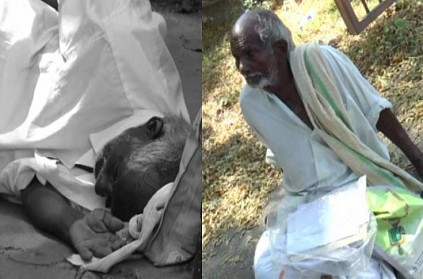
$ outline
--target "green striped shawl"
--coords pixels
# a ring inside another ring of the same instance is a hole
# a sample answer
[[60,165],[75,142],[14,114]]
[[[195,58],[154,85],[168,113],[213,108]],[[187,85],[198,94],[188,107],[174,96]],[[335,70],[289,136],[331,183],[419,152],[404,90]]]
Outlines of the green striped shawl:
[[[299,91],[309,117],[316,131],[333,151],[337,154],[339,158],[355,172],[358,176],[367,175],[367,180],[370,185],[390,185],[400,187],[405,187],[413,191],[420,192],[423,188],[423,184],[402,169],[383,158],[363,143],[355,133],[351,127],[351,123],[343,103],[337,87],[328,69],[327,63],[321,52],[321,47],[316,43],[302,45],[296,48],[290,53],[290,62],[295,79],[296,85]],[[352,74],[356,72],[351,71]]]

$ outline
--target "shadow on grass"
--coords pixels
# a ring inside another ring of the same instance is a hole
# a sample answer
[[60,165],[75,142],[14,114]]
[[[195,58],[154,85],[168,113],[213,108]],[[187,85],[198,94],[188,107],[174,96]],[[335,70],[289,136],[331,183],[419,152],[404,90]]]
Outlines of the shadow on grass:
[[[250,167],[255,163],[257,163],[257,158],[260,158],[263,162],[265,153],[265,147],[258,143],[255,137],[247,138],[243,135],[235,132],[225,143],[213,145],[211,150],[203,147],[203,156],[208,161],[212,161],[215,163],[209,168],[213,173],[213,175],[226,174],[231,173],[235,171],[242,172],[247,176],[249,172],[253,172],[257,171]],[[242,169],[234,169],[234,167],[242,167]]]
[[[255,194],[264,190],[263,187],[270,191],[280,182],[280,170],[272,167],[264,161],[266,148],[259,143],[255,136],[247,137],[239,133],[234,133],[227,141],[221,144],[212,145],[210,149],[203,147],[203,182],[205,186],[203,193],[207,193],[207,203],[214,204],[214,208],[226,208],[228,205],[219,207],[225,195],[231,190],[238,187],[242,190],[236,198],[234,202],[238,199],[240,213],[242,209],[252,205],[247,203],[243,205],[243,201]],[[255,212],[253,217],[245,219],[235,215],[231,216],[225,216],[225,225],[219,230],[230,228],[239,229],[250,229],[257,225],[264,206],[255,204],[260,212]],[[245,216],[245,212],[240,214]],[[233,180],[228,179],[232,176]]]
[[203,103],[207,102],[208,95],[217,84],[220,83],[222,75],[222,64],[227,59],[229,50],[228,45],[229,38],[232,26],[236,20],[243,12],[243,8],[240,0],[223,0],[223,1],[215,5],[203,9],[203,18],[212,18],[203,22],[202,38],[203,42],[202,81]]

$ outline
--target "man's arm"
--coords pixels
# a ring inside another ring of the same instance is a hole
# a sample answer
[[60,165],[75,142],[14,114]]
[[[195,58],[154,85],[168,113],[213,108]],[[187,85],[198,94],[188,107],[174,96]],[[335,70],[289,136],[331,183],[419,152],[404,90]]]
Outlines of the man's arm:
[[419,175],[423,178],[423,152],[413,143],[408,135],[394,114],[391,109],[385,109],[381,111],[381,112],[376,126],[378,130],[384,134],[388,138],[400,149],[401,149],[416,169]]
[[22,202],[27,215],[34,224],[36,226],[42,230],[51,234],[57,237],[61,240],[70,245],[72,244],[69,233],[70,229],[74,222],[84,217],[83,214],[72,208],[67,202],[64,197],[57,192],[52,186],[48,185],[45,186],[40,183],[36,177],[35,177],[30,184],[25,189],[21,191]]
[[124,223],[111,215],[110,211],[103,209],[96,209],[85,216],[70,206],[65,198],[50,185],[43,186],[35,177],[30,184],[25,189],[21,191],[22,202],[26,213],[30,219],[38,228],[55,236],[69,245],[73,246],[84,260],[89,260],[93,255],[97,257],[104,257],[125,244],[115,233],[124,227]]

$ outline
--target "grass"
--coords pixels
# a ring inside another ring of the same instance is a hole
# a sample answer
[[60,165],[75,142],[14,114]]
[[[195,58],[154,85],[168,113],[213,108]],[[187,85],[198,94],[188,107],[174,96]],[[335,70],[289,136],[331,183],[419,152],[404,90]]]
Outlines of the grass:
[[[269,194],[283,179],[282,173],[264,162],[265,150],[243,121],[238,102],[238,98],[243,82],[242,77],[237,73],[229,48],[229,32],[234,21],[242,12],[242,6],[228,3],[232,10],[231,20],[223,23],[207,23],[203,25],[203,64],[202,68],[203,110],[203,222],[203,248],[206,244],[218,245],[222,242],[220,236],[227,230],[232,228],[240,232],[258,225],[263,210],[268,200]],[[312,0],[305,0],[299,5],[289,0],[285,0],[284,6],[276,12],[291,29],[297,44],[319,40],[333,44],[348,55],[379,92],[393,103],[396,114],[415,142],[422,148],[423,114],[423,13],[423,0],[400,0],[358,36],[349,35],[333,1],[334,0],[319,0],[319,6]],[[402,153],[390,144],[393,161],[408,170],[413,170]],[[370,1],[370,6],[375,5],[375,1]],[[353,1],[357,6],[360,1]]]

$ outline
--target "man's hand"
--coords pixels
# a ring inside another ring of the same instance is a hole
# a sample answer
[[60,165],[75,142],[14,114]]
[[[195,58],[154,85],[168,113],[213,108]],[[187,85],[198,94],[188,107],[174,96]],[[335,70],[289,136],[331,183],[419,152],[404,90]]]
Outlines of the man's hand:
[[394,114],[391,109],[385,109],[381,111],[376,127],[381,132],[389,139],[400,149],[401,149],[416,169],[419,176],[423,178],[423,153],[418,146],[413,143],[408,135]]
[[124,241],[119,238],[115,233],[124,227],[124,223],[120,220],[112,216],[110,212],[104,209],[95,209],[82,219],[75,222],[70,229],[70,237],[73,245],[83,260],[90,260],[92,256],[99,257],[104,257],[124,245]]

